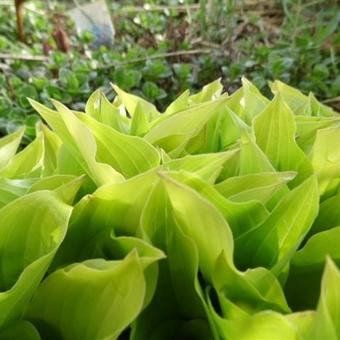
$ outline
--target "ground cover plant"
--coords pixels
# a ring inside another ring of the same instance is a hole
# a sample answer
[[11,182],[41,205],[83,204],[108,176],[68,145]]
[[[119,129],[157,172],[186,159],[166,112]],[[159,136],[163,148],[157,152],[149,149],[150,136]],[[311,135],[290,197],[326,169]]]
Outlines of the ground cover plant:
[[52,109],[31,99],[30,103],[45,122],[37,125],[36,138],[22,150],[17,151],[24,133],[24,127],[0,140],[0,339],[92,339],[192,339],[279,340],[340,339],[340,269],[340,216],[339,212],[340,158],[340,119],[336,112],[317,101],[313,94],[307,96],[279,81],[270,84],[274,96],[270,101],[249,81],[244,77],[242,87],[232,94],[222,93],[222,85],[218,79],[195,94],[185,91],[162,113],[152,104],[113,85],[118,97],[111,103],[101,91],[94,92],[86,102],[85,112],[71,110],[56,100]]
[[[115,96],[110,85],[111,80],[124,90],[142,97],[163,110],[184,90],[198,91],[201,86],[220,77],[226,91],[233,92],[240,86],[242,75],[249,77],[266,96],[271,96],[267,80],[278,79],[297,87],[304,93],[312,92],[320,99],[339,109],[340,81],[340,61],[339,6],[338,2],[333,0],[300,1],[290,0],[267,0],[255,1],[249,0],[177,1],[150,0],[137,2],[128,0],[121,4],[107,0],[116,29],[114,48],[103,47],[95,48],[91,45],[93,37],[90,33],[78,34],[67,13],[76,4],[72,1],[25,1],[26,10],[25,17],[26,44],[19,43],[13,1],[9,0],[10,5],[4,6],[0,1],[0,135],[11,133],[24,123],[27,127],[22,143],[27,145],[35,136],[35,124],[39,118],[26,99],[27,95],[49,106],[49,98],[54,98],[75,110],[83,110],[87,99],[93,90],[100,87],[111,101]],[[52,37],[57,36],[56,17],[61,20],[63,31],[68,36],[69,49],[66,54],[59,50],[61,42]],[[26,59],[14,58],[24,55]],[[89,2],[84,0],[78,4]]]

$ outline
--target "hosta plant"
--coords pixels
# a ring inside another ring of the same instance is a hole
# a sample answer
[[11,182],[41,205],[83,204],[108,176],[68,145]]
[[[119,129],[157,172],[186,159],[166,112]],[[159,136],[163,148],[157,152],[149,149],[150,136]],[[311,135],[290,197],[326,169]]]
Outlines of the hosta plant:
[[206,86],[197,94],[183,93],[162,113],[153,105],[114,86],[117,96],[112,103],[98,90],[89,97],[84,113],[73,111],[54,100],[54,110],[31,100],[31,104],[45,122],[37,125],[36,140],[18,152],[24,128],[0,139],[0,339],[50,339],[83,340],[116,339],[147,340],[187,339],[200,340],[305,340],[320,339],[335,340],[340,338],[340,222],[340,118],[333,110],[317,101],[313,94],[306,95],[278,81],[271,83],[273,99],[265,98],[250,81],[243,79],[243,86],[233,94],[223,94],[220,82],[216,81]]

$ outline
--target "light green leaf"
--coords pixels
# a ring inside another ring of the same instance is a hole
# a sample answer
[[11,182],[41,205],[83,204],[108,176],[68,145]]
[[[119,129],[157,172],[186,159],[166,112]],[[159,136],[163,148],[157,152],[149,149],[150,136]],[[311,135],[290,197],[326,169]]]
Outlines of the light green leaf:
[[340,226],[340,210],[338,209],[340,202],[340,193],[336,195],[329,198],[321,203],[320,206],[319,213],[314,223],[311,233],[316,233],[320,231],[326,230],[336,226]]
[[291,262],[291,267],[287,282],[285,287],[286,295],[289,300],[291,306],[300,310],[315,308],[319,296],[320,284],[326,257],[329,256],[338,264],[340,264],[340,252],[339,248],[340,236],[340,227],[336,227],[329,230],[314,234],[301,249],[296,252]]
[[219,175],[222,169],[223,165],[228,159],[234,155],[236,151],[228,151],[226,152],[215,153],[195,155],[190,155],[165,162],[162,167],[163,169],[168,170],[182,170],[197,174],[205,180],[213,184]]
[[268,104],[269,100],[261,94],[259,90],[247,79],[244,76],[242,79],[242,88],[237,91],[232,95],[230,96],[230,100],[227,105],[234,112],[240,117],[248,124],[251,124],[253,118],[263,111]]
[[0,171],[0,176],[4,176],[8,178],[22,178],[39,177],[43,170],[45,149],[44,142],[44,138],[41,132],[32,143],[31,143],[24,149],[13,157],[9,163]]
[[77,340],[116,339],[119,335],[137,316],[143,306],[145,290],[145,282],[142,267],[137,252],[132,252],[123,261],[106,261],[102,259],[89,260],[82,263],[74,264],[56,271],[47,277],[37,291],[26,313],[26,318],[35,325],[44,338],[58,335],[67,340]]
[[142,110],[142,106],[139,102],[136,107],[134,115],[132,116],[130,134],[134,136],[138,136],[142,137],[143,136],[150,130],[150,123],[148,120],[148,118]]
[[238,263],[243,267],[248,266],[263,266],[271,269],[276,274],[280,273],[293,256],[298,247],[309,230],[318,212],[318,189],[315,177],[312,177],[284,196],[283,198],[273,210],[270,215],[261,225],[245,234],[236,240],[236,258]]
[[336,116],[336,113],[332,108],[325,105],[319,102],[311,92],[310,92],[307,99],[307,97],[306,96],[306,101],[304,105],[297,110],[296,114],[301,115],[309,116],[322,117],[327,117]]
[[52,110],[30,99],[31,104],[56,132],[76,161],[81,167],[98,186],[112,182],[120,182],[124,180],[123,176],[106,164],[100,163],[96,161],[97,146],[94,138],[86,125],[79,120],[73,113],[60,103],[54,101],[54,103],[58,110],[58,112]]
[[117,86],[112,84],[112,86],[118,95],[121,101],[130,115],[132,117],[135,113],[136,109],[140,106],[140,110],[147,116],[149,122],[157,118],[160,114],[159,112],[154,105],[139,97],[128,93],[124,91]]
[[270,83],[270,87],[273,94],[277,97],[278,93],[289,106],[291,110],[295,113],[299,112],[301,113],[306,111],[301,111],[302,107],[307,103],[308,97],[303,94],[298,90],[278,80],[274,81],[274,82]]
[[36,180],[31,186],[29,189],[29,192],[33,192],[43,190],[54,190],[61,186],[70,182],[78,178],[76,176],[68,175],[55,175],[53,176],[48,176],[41,179]]
[[317,174],[320,187],[320,194],[323,195],[336,190],[339,184],[340,158],[340,152],[336,146],[340,141],[340,127],[329,127],[331,128],[322,129],[317,131],[315,142],[312,149],[311,160],[315,174]]
[[0,332],[0,340],[12,340],[16,339],[35,340],[41,340],[41,338],[38,332],[34,326],[29,322],[24,320],[22,320],[13,324],[7,328]]
[[276,172],[273,166],[270,162],[267,157],[254,141],[252,136],[247,133],[242,133],[240,140],[240,146],[239,169],[239,175],[245,175],[258,173],[269,172]]
[[[275,276],[268,270],[261,268],[249,269],[244,272],[240,272],[228,262],[222,252],[215,264],[213,279],[213,285],[219,296],[223,295],[223,299],[227,299],[245,312],[251,314],[268,309],[275,310],[281,312],[289,312],[290,310],[285,299],[283,291]],[[221,302],[221,307],[225,318],[234,318],[233,313],[229,308],[224,308],[222,299]]]
[[1,138],[0,141],[0,169],[1,169],[7,165],[9,161],[13,158],[19,146],[25,130],[24,126],[13,133]]
[[[84,246],[90,243],[99,235],[104,232],[113,230],[116,235],[134,236],[138,229],[142,212],[153,186],[157,183],[158,179],[154,171],[150,171],[130,179],[123,183],[119,183],[107,185],[100,188],[93,194],[85,196],[75,205],[67,235],[57,254],[54,264],[56,266],[86,258],[87,250]],[[85,255],[82,255],[83,251]]]
[[12,179],[0,178],[0,208],[12,201],[22,196],[27,193],[32,185],[36,180],[37,179],[26,179],[22,180],[18,179]]
[[222,108],[227,99],[223,98],[212,102],[208,102],[180,112],[175,115],[169,117],[154,127],[145,135],[145,139],[154,145],[158,145],[171,155],[181,154],[186,145],[190,139],[197,135],[204,126],[213,116],[217,114],[218,110]]
[[288,190],[285,184],[294,178],[295,174],[294,172],[264,172],[264,173],[244,175],[244,176],[231,177],[215,185],[215,188],[225,197],[233,201],[238,202],[257,200],[265,204],[272,206],[276,204],[279,198],[289,191]]
[[162,116],[157,119],[157,120],[161,119],[161,117],[172,115],[180,111],[182,111],[188,108],[189,104],[189,97],[190,93],[189,90],[186,90],[179,96],[168,106],[166,110],[162,115]]
[[243,122],[241,123],[239,118],[226,106],[219,108],[216,114],[208,120],[199,133],[189,140],[185,148],[185,151],[190,154],[207,153],[214,153],[226,149],[236,142],[243,130],[247,130],[249,128]]
[[54,174],[56,170],[57,166],[57,160],[59,151],[62,144],[62,143],[59,137],[45,125],[41,123],[39,127],[39,129],[42,133],[44,137],[44,145],[45,149],[44,158],[44,163],[43,172],[44,176],[46,176]]
[[244,319],[232,321],[223,319],[215,313],[214,317],[218,325],[221,339],[240,340],[294,340],[298,339],[297,329],[287,320],[281,314],[270,311],[266,311],[242,318]]
[[290,314],[288,314],[284,317],[292,324],[293,324],[296,329],[299,336],[298,339],[308,339],[307,334],[310,327],[314,320],[315,315],[315,311],[307,311],[303,312],[298,312]]
[[323,267],[327,254],[335,261],[340,263],[340,250],[339,246],[340,238],[340,227],[334,227],[332,229],[314,234],[307,242],[302,249],[298,250],[292,260],[292,265],[296,267],[300,267],[303,271],[303,266],[309,271],[319,269]]
[[107,125],[122,133],[126,133],[129,131],[129,127],[130,123],[128,118],[121,115],[118,107],[110,103],[102,91],[96,89],[89,98],[86,104],[85,110],[86,114],[87,114],[94,118],[99,122]]
[[125,135],[116,131],[108,126],[98,122],[94,119],[84,114],[77,114],[77,117],[89,128],[96,140],[97,148],[96,158],[99,162],[108,164],[113,168],[128,178],[158,166],[160,162],[160,156],[158,151],[150,144],[141,138],[134,136]]
[[210,184],[204,181],[196,175],[183,171],[179,172],[170,172],[166,174],[194,189],[213,204],[222,214],[230,226],[234,237],[236,237],[252,229],[257,226],[269,216],[267,209],[259,201],[237,202],[232,202],[224,197]]
[[201,103],[210,101],[216,99],[221,95],[223,88],[223,86],[221,82],[221,78],[218,79],[204,86],[202,90],[196,94],[195,95],[191,95],[188,100],[190,105],[197,104],[201,104]]
[[138,319],[132,333],[132,339],[165,339],[173,333],[170,329],[174,322],[179,325],[175,334],[180,338],[186,334],[182,328],[183,324],[183,320],[191,320],[189,322],[198,318],[207,326],[203,304],[196,287],[198,270],[198,253],[194,242],[189,235],[185,235],[178,226],[173,217],[173,211],[170,205],[164,185],[160,183],[154,187],[150,196],[149,196],[141,217],[141,227],[140,234],[150,239],[154,245],[155,244],[163,249],[167,255],[167,260],[160,263],[160,270],[159,279],[155,295],[151,303]]
[[[163,175],[162,180],[166,188],[173,211],[174,219],[184,234],[189,236],[195,243],[198,250],[200,262],[200,269],[204,277],[209,280],[211,278],[215,262],[221,252],[224,251],[228,261],[232,261],[233,247],[233,240],[230,228],[220,212],[208,201],[200,196],[194,190]],[[205,237],[209,232],[209,238]]]
[[72,209],[58,198],[57,194],[46,191],[41,191],[26,195],[4,206],[0,211],[0,282],[0,327],[19,318],[22,314],[28,302],[44,275],[57,249],[64,238]]
[[297,131],[296,129],[296,141],[300,148],[307,154],[309,154],[314,143],[315,142],[316,134],[318,130],[337,125],[339,125],[340,121],[340,117],[320,117],[300,116],[296,116],[295,119]]
[[85,176],[81,176],[77,177],[68,175],[56,175],[54,176],[46,177],[40,180],[35,182],[30,188],[29,192],[33,192],[43,190],[54,190],[61,199],[68,204],[73,204],[74,199],[80,188],[84,182]]
[[335,116],[336,112],[329,107],[317,101],[314,95],[311,93],[307,96],[297,89],[290,86],[278,80],[277,80],[270,84],[271,89],[274,95],[280,94],[284,99],[294,113],[294,114],[299,115],[327,117],[328,116]]
[[339,288],[340,284],[340,272],[330,258],[327,258],[326,264],[322,280],[320,297],[315,317],[308,334],[310,338],[319,339],[335,340],[339,339],[340,331],[340,319],[339,315],[340,303],[340,292]]
[[261,114],[256,117],[253,128],[256,138],[256,142],[263,151],[268,157],[271,162],[278,171],[297,171],[298,173],[296,177],[289,185],[290,187],[294,187],[310,176],[312,173],[312,168],[310,163],[306,156],[298,146],[295,141],[295,134],[296,130],[293,113],[292,112],[280,96],[276,96]]

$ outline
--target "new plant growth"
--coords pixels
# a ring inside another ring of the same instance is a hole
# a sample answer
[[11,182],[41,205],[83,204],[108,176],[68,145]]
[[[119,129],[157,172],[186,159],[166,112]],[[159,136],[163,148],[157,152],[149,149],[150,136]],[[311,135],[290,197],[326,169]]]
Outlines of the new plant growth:
[[279,81],[270,84],[274,97],[269,101],[249,80],[243,79],[243,86],[232,94],[222,94],[221,81],[212,82],[195,95],[185,91],[162,113],[152,104],[115,86],[116,98],[112,103],[98,90],[86,102],[85,112],[74,111],[53,100],[54,110],[30,99],[31,104],[45,122],[36,125],[36,139],[18,152],[24,128],[0,139],[0,339],[55,339],[78,340],[120,339],[143,340],[189,339],[200,340],[305,340],[320,339],[335,340],[340,338],[340,269],[340,216],[340,119],[336,112],[317,101],[313,94],[307,96]]

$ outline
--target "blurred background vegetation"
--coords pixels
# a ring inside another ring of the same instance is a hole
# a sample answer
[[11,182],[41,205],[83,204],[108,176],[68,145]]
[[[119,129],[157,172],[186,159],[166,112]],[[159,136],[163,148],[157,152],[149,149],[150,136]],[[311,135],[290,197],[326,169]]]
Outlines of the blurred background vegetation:
[[27,125],[26,140],[33,138],[35,124],[38,119],[25,97],[30,97],[47,104],[50,97],[57,99],[76,110],[83,110],[86,100],[95,89],[101,88],[110,100],[115,97],[109,82],[154,102],[161,110],[183,91],[188,88],[194,91],[211,81],[221,77],[226,91],[232,92],[240,86],[241,77],[246,75],[264,94],[269,95],[267,80],[279,79],[307,93],[311,91],[322,101],[339,110],[340,97],[340,6],[338,0],[218,0],[120,1],[106,0],[115,29],[113,47],[101,46],[94,48],[94,35],[90,32],[78,33],[68,11],[90,1],[50,1],[31,0],[23,1],[24,11],[24,36],[19,40],[14,1],[0,0],[0,134],[10,133],[23,123]]

